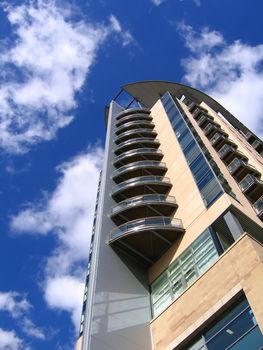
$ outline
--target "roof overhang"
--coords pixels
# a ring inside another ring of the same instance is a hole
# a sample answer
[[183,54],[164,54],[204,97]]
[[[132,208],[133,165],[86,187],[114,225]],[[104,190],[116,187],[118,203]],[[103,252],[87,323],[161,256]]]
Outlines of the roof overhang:
[[[158,101],[163,94],[169,91],[171,95],[175,97],[179,97],[184,94],[198,103],[204,102],[214,110],[220,113],[234,126],[244,132],[248,130],[244,125],[227,110],[219,103],[209,96],[203,92],[196,89],[183,84],[173,82],[165,81],[142,81],[140,82],[129,83],[122,86],[122,89],[131,95],[137,100],[142,103],[148,108],[151,109],[154,104]],[[107,120],[107,114],[106,117]]]

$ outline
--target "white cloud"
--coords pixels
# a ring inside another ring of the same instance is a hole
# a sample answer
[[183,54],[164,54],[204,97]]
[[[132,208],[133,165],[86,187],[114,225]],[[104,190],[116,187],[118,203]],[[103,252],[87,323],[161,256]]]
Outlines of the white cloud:
[[[151,1],[155,6],[159,6],[168,0],[151,0]],[[192,0],[195,5],[199,7],[200,5],[201,7],[201,1],[199,0]],[[187,0],[178,0],[181,2],[185,1]]]
[[29,208],[23,210],[11,220],[11,229],[19,233],[36,234],[43,235],[51,232],[57,236],[58,244],[48,259],[45,271],[46,277],[44,288],[46,301],[50,307],[65,310],[71,313],[72,320],[76,328],[79,326],[79,321],[81,306],[85,271],[87,262],[93,219],[98,178],[102,163],[103,151],[99,146],[95,148],[90,149],[85,153],[79,155],[58,167],[61,176],[53,193],[39,201],[39,203],[31,204]]
[[10,313],[13,318],[17,318],[24,314],[22,313],[28,312],[31,307],[32,307],[30,303],[23,297],[18,293],[16,292],[0,292],[0,311],[5,311],[9,313]]
[[122,45],[125,47],[129,45],[134,42],[134,39],[130,32],[126,30],[126,31],[123,29],[118,19],[113,15],[112,14],[109,18],[111,26],[113,31],[119,34],[122,40]]
[[26,317],[22,319],[20,323],[21,328],[25,335],[29,336],[30,337],[42,340],[45,340],[46,337],[44,332],[43,329],[40,328],[35,325],[29,318]]
[[[45,340],[45,335],[43,330],[35,325],[29,317],[27,316],[33,307],[29,301],[25,297],[18,293],[13,291],[7,292],[0,292],[0,311],[4,311],[9,313],[12,318],[14,318],[24,334],[31,337],[40,339]],[[6,337],[12,337],[13,332],[9,332],[10,334]],[[1,346],[0,349],[1,350]]]
[[1,328],[0,329],[0,350],[17,350],[22,349],[22,340],[16,336],[15,332],[13,331],[5,330]]
[[210,31],[206,28],[196,33],[191,26],[184,25],[180,24],[178,28],[185,40],[185,44],[191,52],[190,56],[181,61],[185,70],[184,80],[189,84],[204,91],[220,102],[226,108],[251,129],[259,135],[263,135],[263,71],[262,67],[263,61],[263,45],[259,45],[253,46],[238,40],[231,43],[227,43],[219,32],[214,31]]
[[154,5],[157,6],[158,6],[165,2],[167,0],[151,0]]
[[58,276],[50,277],[47,281],[45,292],[45,296],[46,300],[51,308],[59,309],[64,310],[70,312],[73,323],[76,329],[79,327],[79,323],[81,312],[83,296],[84,286],[84,279],[82,278],[75,277],[71,275],[65,275],[60,277]]
[[44,140],[49,140],[55,137],[58,130],[68,125],[73,119],[72,110],[77,106],[76,93],[82,89],[86,78],[96,57],[97,50],[107,37],[115,33],[125,47],[133,41],[130,33],[122,28],[118,20],[112,14],[109,25],[74,20],[69,7],[64,4],[67,10],[57,7],[54,1],[29,0],[19,6],[4,5],[12,31],[13,37],[6,45],[1,47],[0,63],[0,147],[6,151],[13,153],[19,153],[27,151],[30,146]]

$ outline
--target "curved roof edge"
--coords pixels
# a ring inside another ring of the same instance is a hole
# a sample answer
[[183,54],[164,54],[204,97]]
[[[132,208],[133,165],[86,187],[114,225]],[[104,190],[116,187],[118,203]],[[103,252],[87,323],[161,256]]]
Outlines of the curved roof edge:
[[[142,103],[148,108],[151,109],[154,104],[159,100],[162,95],[168,91],[174,96],[178,97],[184,94],[188,97],[192,99],[197,103],[205,102],[207,105],[217,112],[220,112],[228,121],[231,124],[236,128],[242,130],[245,134],[248,130],[253,134],[258,138],[258,137],[241,122],[226,109],[218,102],[211,97],[205,93],[199,90],[183,84],[174,82],[158,80],[148,80],[144,81],[136,82],[126,84],[122,86],[122,89],[131,95],[137,100]],[[106,119],[107,121],[107,114]]]

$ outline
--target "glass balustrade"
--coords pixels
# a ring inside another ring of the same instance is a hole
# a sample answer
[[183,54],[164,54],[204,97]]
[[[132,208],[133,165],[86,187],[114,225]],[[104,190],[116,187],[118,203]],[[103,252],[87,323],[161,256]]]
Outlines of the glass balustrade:
[[158,139],[154,139],[146,137],[138,137],[140,138],[135,138],[131,140],[127,140],[119,144],[113,149],[114,151],[121,150],[121,149],[131,145],[141,144],[150,143],[153,145],[156,145],[156,147],[160,145],[160,143]]
[[118,127],[125,124],[126,123],[130,123],[128,122],[138,120],[140,121],[145,120],[152,121],[153,118],[151,116],[144,114],[132,114],[123,118],[119,121],[116,123],[116,127]]
[[211,130],[215,128],[215,126],[213,124],[209,123],[203,130],[204,134],[207,135]]
[[247,174],[242,181],[239,182],[239,186],[242,191],[245,191],[250,187],[256,182],[256,178],[252,175],[251,174]]
[[144,161],[139,161],[131,163],[127,165],[125,165],[113,171],[112,176],[114,178],[129,171],[130,171],[143,168],[166,168],[166,163],[157,161],[143,160]]
[[263,211],[263,196],[261,196],[253,205],[253,206],[255,210],[258,215],[262,215]]
[[112,193],[113,195],[118,192],[127,188],[127,187],[139,185],[150,184],[166,184],[171,185],[170,179],[166,177],[158,176],[143,176],[139,177],[133,178],[122,182],[119,184],[113,186],[112,189]]
[[151,230],[156,230],[173,229],[177,230],[182,233],[183,227],[181,219],[166,217],[150,217],[146,218],[133,220],[118,227],[113,229],[110,233],[110,241],[118,239],[126,235],[135,233],[140,231]]
[[223,158],[228,152],[229,154],[229,152],[234,150],[233,147],[229,146],[231,145],[226,144],[224,146],[219,149],[218,153],[220,157],[221,158]]
[[234,173],[240,166],[244,165],[244,163],[241,159],[237,158],[236,158],[228,165],[228,169],[230,173]]
[[158,156],[162,156],[163,155],[162,151],[154,148],[137,148],[139,149],[134,149],[121,154],[122,155],[117,156],[114,161],[114,164],[121,161],[126,158],[132,157],[138,155],[146,155],[146,156],[150,154]]
[[142,114],[140,113],[145,114],[150,114],[150,111],[148,109],[142,108],[129,108],[131,109],[127,109],[121,112],[116,116],[116,120],[119,120],[129,115],[134,114],[138,114],[136,113]]
[[147,205],[155,203],[164,203],[174,205],[176,205],[176,201],[174,196],[168,196],[160,194],[148,194],[146,195],[138,196],[127,199],[119,203],[112,208],[111,213],[111,214],[115,214],[129,208],[135,207],[141,205]]
[[123,133],[115,138],[115,143],[117,143],[117,144],[122,142],[122,140],[126,140],[127,139],[136,137],[136,135],[146,135],[149,137],[155,138],[157,134],[155,130],[153,130],[146,128],[137,128],[139,129],[131,130],[127,131]]
[[222,139],[222,134],[221,134],[217,132],[211,139],[210,141],[212,145],[216,144],[219,140],[221,137]]
[[150,121],[145,121],[146,120],[142,121],[132,121],[121,126],[116,130],[115,134],[118,135],[122,134],[127,128],[127,130],[132,129],[132,130],[136,129],[141,128],[153,129],[154,127],[154,123]]

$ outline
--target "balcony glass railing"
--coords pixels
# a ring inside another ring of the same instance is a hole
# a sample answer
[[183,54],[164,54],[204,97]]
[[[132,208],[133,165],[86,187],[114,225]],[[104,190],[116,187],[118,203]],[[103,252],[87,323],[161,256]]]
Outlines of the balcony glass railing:
[[125,130],[131,128],[147,128],[153,129],[154,127],[154,123],[152,121],[142,120],[144,121],[140,121],[136,120],[138,121],[132,121],[123,125],[119,127],[118,128],[115,133],[118,134],[122,133]]
[[129,137],[134,138],[134,135],[146,135],[149,137],[155,138],[157,134],[155,130],[150,129],[146,128],[137,128],[139,129],[131,130],[127,131],[118,136],[116,136],[115,141],[117,143],[123,142],[120,140],[124,139],[129,138]]
[[128,158],[131,157],[138,155],[149,155],[149,154],[158,156],[162,156],[163,154],[161,150],[154,148],[137,148],[139,149],[134,149],[121,154],[122,155],[117,156],[114,161],[114,164],[128,157]]
[[207,120],[211,120],[212,118],[212,117],[208,115],[204,115],[204,114],[199,118],[198,123],[199,127],[200,126]]
[[230,173],[234,173],[240,166],[245,165],[244,161],[240,160],[242,159],[236,158],[228,165],[228,169]]
[[151,116],[144,114],[133,114],[126,116],[116,123],[116,127],[118,127],[127,123],[131,121],[139,120],[140,121],[144,121],[142,120],[148,121],[152,121],[153,118]]
[[192,113],[192,114],[195,119],[198,115],[198,114],[203,112],[204,110],[199,107],[197,107],[197,109],[196,107]]
[[206,135],[213,129],[214,129],[215,126],[211,123],[209,123],[203,130],[204,134]]
[[261,196],[253,205],[254,209],[258,215],[261,215],[263,212],[263,196]]
[[169,217],[150,217],[146,218],[133,220],[114,229],[110,233],[110,241],[118,239],[126,235],[135,233],[140,231],[164,229],[173,229],[177,230],[182,233],[183,227],[181,219],[173,219]]
[[171,183],[169,178],[160,176],[142,176],[140,177],[133,178],[122,182],[112,187],[112,193],[113,195],[118,192],[132,186],[135,186],[149,184],[165,184],[170,185]]
[[117,145],[114,149],[114,151],[118,150],[124,147],[135,144],[141,144],[150,143],[157,146],[158,145],[159,147],[160,141],[157,139],[156,139],[145,137],[138,137],[140,138],[136,138],[129,140],[127,140]]
[[222,146],[218,152],[218,153],[220,157],[221,158],[222,158],[231,151],[235,150],[232,148],[234,147],[229,146],[231,145],[226,144]]
[[256,149],[261,143],[259,140],[255,140],[251,145],[252,145],[252,147]]
[[216,144],[219,140],[221,137],[222,139],[222,134],[221,134],[217,132],[211,139],[210,141],[212,145]]
[[129,115],[134,114],[140,113],[145,114],[150,114],[150,111],[148,109],[142,108],[129,108],[131,109],[127,109],[121,112],[116,116],[116,120],[119,120]]
[[124,173],[130,171],[137,169],[146,168],[166,168],[166,163],[157,161],[142,160],[144,161],[139,161],[131,163],[127,165],[125,165],[113,171],[112,176],[114,178],[117,176],[119,176]]
[[111,214],[115,214],[124,210],[130,208],[142,205],[149,205],[153,204],[158,203],[170,204],[175,205],[176,203],[175,197],[171,196],[167,196],[162,194],[148,194],[146,195],[138,196],[127,199],[119,203],[112,208],[111,213]]
[[250,187],[256,182],[256,178],[252,175],[251,174],[247,174],[239,183],[240,184],[238,184],[240,188],[243,192],[247,190]]

